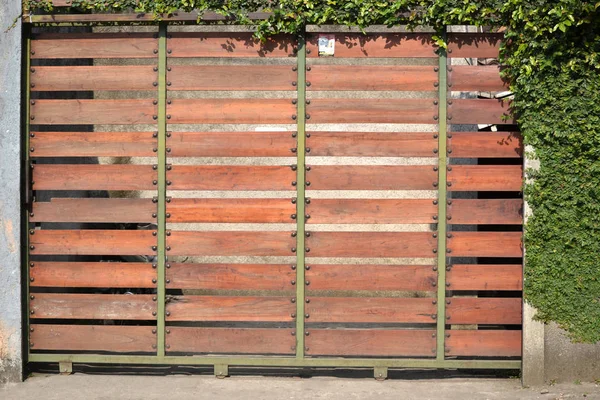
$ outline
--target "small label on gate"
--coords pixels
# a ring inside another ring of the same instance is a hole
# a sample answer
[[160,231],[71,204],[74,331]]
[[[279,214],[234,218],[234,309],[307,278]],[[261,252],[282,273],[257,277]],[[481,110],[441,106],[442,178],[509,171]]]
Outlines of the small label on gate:
[[320,57],[330,57],[334,56],[335,50],[335,35],[331,34],[320,34],[318,40],[318,48]]

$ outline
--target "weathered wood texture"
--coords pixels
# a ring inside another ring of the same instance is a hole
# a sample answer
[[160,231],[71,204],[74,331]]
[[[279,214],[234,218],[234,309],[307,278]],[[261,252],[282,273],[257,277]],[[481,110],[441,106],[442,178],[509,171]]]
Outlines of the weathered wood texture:
[[170,124],[289,124],[294,123],[293,117],[296,113],[296,106],[292,104],[291,99],[275,99],[219,98],[203,98],[199,99],[174,99],[167,107],[167,119]]
[[152,65],[141,66],[132,65],[128,66],[52,66],[48,67],[40,66],[33,67],[30,76],[32,92],[41,91],[156,91],[154,84],[158,79],[158,74]]
[[445,346],[448,351],[446,352],[447,356],[471,356],[494,357],[517,357],[521,356],[522,342],[522,331],[518,330],[452,330],[446,332],[448,336]]
[[362,166],[328,165],[312,166],[305,179],[310,183],[310,189],[315,190],[435,190],[434,184],[438,179],[438,172],[434,171],[434,166]]
[[152,326],[94,325],[58,325],[32,324],[30,336],[31,350],[64,351],[101,351],[122,353],[141,352],[155,352],[157,341],[156,334],[152,331],[156,329]]
[[420,199],[416,200],[410,199],[312,199],[306,209],[311,218],[306,223],[315,224],[423,224],[435,222],[433,218],[438,211],[433,199]]
[[309,131],[310,136],[307,140],[307,145],[311,150],[309,156],[353,156],[398,157],[436,157],[434,151],[438,146],[434,133],[374,132],[325,132]]
[[295,256],[291,249],[296,247],[296,239],[290,235],[290,232],[283,231],[263,232],[233,232],[229,231],[213,232],[172,231],[167,241],[168,251],[169,256],[181,255],[186,256]]
[[311,100],[311,104],[307,106],[306,110],[310,118],[307,122],[312,124],[331,123],[395,123],[418,124],[432,124],[436,123],[435,117],[438,111],[432,99],[398,99],[394,98],[384,99],[363,99],[317,98]]
[[169,157],[291,157],[295,156],[291,149],[297,147],[296,141],[291,132],[280,131],[282,132],[171,132],[166,144],[170,148]]
[[436,342],[434,330],[366,329],[308,329],[310,334],[306,339],[307,355],[312,356],[320,355],[335,356],[371,356],[388,357],[417,356],[430,357],[435,355]]
[[168,52],[168,57],[172,58],[209,57],[295,57],[296,42],[292,35],[276,35],[269,38],[265,43],[261,43],[251,32],[245,33],[222,32],[218,33],[198,32],[179,32],[171,34],[167,42]]
[[31,222],[62,222],[135,223],[152,222],[157,220],[152,215],[157,212],[157,205],[149,198],[130,199],[122,198],[52,198],[50,202],[34,202],[32,208],[33,216],[28,220]]
[[156,320],[152,313],[156,312],[157,302],[152,300],[153,295],[99,294],[68,294],[46,293],[36,293],[30,303],[31,319],[97,319],[120,320]]
[[451,157],[454,158],[521,158],[523,155],[523,145],[521,133],[517,132],[453,132],[452,137],[449,141],[449,146],[452,150]]
[[55,100],[35,100],[35,104],[30,107],[30,119],[32,125],[71,125],[104,124],[108,125],[151,124],[156,123],[152,116],[157,115],[157,108],[151,99],[104,100],[73,99],[67,100]]
[[506,101],[493,99],[455,99],[448,107],[449,123],[454,124],[512,124],[516,123],[511,111],[511,105],[510,101]]
[[291,215],[296,213],[296,208],[290,199],[259,199],[249,198],[245,199],[239,198],[209,198],[195,199],[173,198],[167,205],[168,221],[174,223],[185,223],[189,222],[202,223],[293,223]]
[[452,70],[449,74],[449,81],[452,85],[450,90],[455,91],[479,91],[500,92],[509,90],[509,82],[505,81],[501,76],[501,67],[496,65],[484,66],[453,65]]
[[288,166],[231,166],[209,165],[194,166],[182,165],[175,165],[167,174],[168,181],[172,182],[169,186],[168,190],[222,190],[245,191],[274,191],[295,190],[292,182],[296,180],[296,173]]
[[154,132],[39,132],[35,131],[30,139],[30,146],[35,150],[30,152],[30,157],[150,157],[156,157],[157,153],[152,150],[157,147],[157,138],[153,137]]
[[504,33],[453,33],[448,35],[448,56],[452,58],[498,58],[500,45],[504,37]]
[[172,296],[167,299],[166,309],[167,315],[167,321],[247,321],[280,322],[293,321],[292,315],[296,308],[289,297],[244,297],[222,296],[200,296],[190,295],[188,296]]
[[523,167],[520,165],[473,165],[455,165],[448,173],[448,182],[452,184],[448,188],[449,191],[521,191],[523,183]]
[[490,324],[495,325],[522,324],[522,298],[459,298],[453,297],[450,304],[447,307],[447,314],[448,324]]
[[157,284],[152,281],[157,279],[157,273],[150,263],[102,262],[42,262],[36,261],[30,269],[31,287],[46,287],[77,288],[81,287],[92,288],[155,288]]
[[290,65],[172,65],[167,77],[169,91],[189,91],[194,90],[203,91],[296,91],[297,73]]
[[213,289],[236,290],[262,290],[295,291],[295,287],[291,282],[296,279],[296,273],[289,264],[284,265],[278,264],[204,264],[179,263],[170,263],[167,272],[167,288],[188,289]]
[[490,291],[519,291],[523,289],[523,280],[522,276],[523,270],[522,265],[476,265],[469,264],[465,265],[452,265],[451,270],[447,272],[447,281],[451,290]]
[[198,353],[213,354],[295,354],[296,337],[291,335],[291,329],[231,328],[208,328],[168,327],[166,343],[169,347],[168,352]]
[[[437,56],[435,52],[436,48],[431,34],[427,33],[370,33],[366,34],[352,33],[335,33],[335,58],[361,58],[365,57],[374,58],[436,58]],[[310,33],[307,38],[307,55],[310,59],[319,57],[318,50],[318,43],[319,33]]]
[[448,215],[452,217],[451,224],[475,224],[512,225],[519,225],[523,223],[523,199],[501,199],[497,200],[477,199],[453,199],[452,204],[448,206]]
[[151,248],[157,245],[157,239],[152,235],[152,231],[142,230],[38,230],[34,235],[30,236],[30,254],[35,255],[149,255],[157,252]]
[[33,190],[156,190],[156,186],[153,182],[158,178],[157,172],[150,165],[96,164],[37,164],[33,172]]
[[447,247],[452,250],[452,257],[522,257],[523,253],[522,244],[522,232],[452,232],[452,238],[448,239]]

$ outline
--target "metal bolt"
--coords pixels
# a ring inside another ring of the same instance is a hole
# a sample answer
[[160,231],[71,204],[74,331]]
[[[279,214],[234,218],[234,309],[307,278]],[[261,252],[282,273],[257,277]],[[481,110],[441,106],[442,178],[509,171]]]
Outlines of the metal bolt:
[[311,203],[311,199],[310,198],[306,198],[305,201],[306,204],[310,204]]
[[291,250],[291,252],[295,253],[297,249],[294,247],[292,247]]
[[[170,104],[168,105],[172,104],[172,100],[167,100],[167,104]],[[166,133],[168,134],[166,135],[170,137],[170,133]]]
[[153,231],[152,234],[153,236],[157,236],[157,232],[155,231]]
[[296,237],[297,236],[297,232],[292,232],[291,235],[291,237]]
[[433,86],[434,84],[434,87],[438,87],[439,86],[439,82],[435,81],[437,82],[434,82]]
[[156,310],[155,312],[154,310],[152,313],[153,316],[156,316],[157,314]]
[[158,49],[154,49],[153,52],[154,54],[158,54]]
[[448,149],[447,151],[449,155],[450,154],[452,153],[452,149]]
[[152,250],[155,251],[157,250],[157,246],[152,246]]
[[448,282],[447,284],[446,282],[446,287],[450,287],[451,285],[452,284]]
[[438,267],[437,266],[433,266],[432,269],[433,271],[437,271],[438,269]]
[[296,214],[292,214],[291,217],[291,219],[296,219],[297,215]]
[[436,114],[433,118],[433,119],[437,121],[439,118]]
[[436,305],[434,304],[437,304],[437,300],[434,300],[433,299],[432,304]]
[[307,313],[306,315],[305,313],[305,318],[309,318],[310,316],[311,315]]
[[432,286],[434,287],[438,285],[437,284],[436,282],[432,282]]
[[152,148],[153,152],[157,152],[158,150],[158,148],[153,148],[153,150]]
[[167,329],[166,332],[166,334],[170,334],[171,333],[170,329]]
[[35,249],[35,246],[34,245],[30,245],[30,249],[33,250]]
[[34,278],[32,276],[30,279],[31,282],[34,282]]
[[297,132],[293,132],[295,133],[292,133],[291,137],[292,135],[292,138],[296,138],[297,136]]
[[451,249],[447,249],[446,253],[447,252],[449,254],[453,251]]
[[35,116],[31,116],[30,118],[31,120],[35,120]]
[[[306,153],[310,153],[311,149],[312,148],[308,147],[305,149]],[[309,119],[308,117],[307,119]]]
[[169,48],[167,51],[168,54],[171,54],[172,52],[171,48],[170,50]]
[[309,182],[308,180],[306,183],[306,186],[310,186],[311,184],[310,180]]
[[167,246],[166,249],[168,251],[172,250],[171,249],[171,246]]
[[448,100],[447,104],[448,102],[448,105],[452,105],[453,103],[453,101],[452,100]]
[[295,303],[296,301],[296,299],[295,298],[291,298],[291,303]]
[[292,69],[292,71],[297,71],[297,67],[295,66],[293,66]]
[[291,202],[292,204],[296,204],[297,202],[297,198],[292,198]]
[[310,284],[310,281],[306,281],[305,284],[307,286],[311,285]]
[[297,82],[296,81],[292,81],[292,86],[297,86]]
[[167,269],[170,269],[171,268],[171,264],[167,263],[166,266]]
[[155,296],[153,296],[152,300],[155,301],[157,301],[157,297]]
[[310,219],[311,215],[310,217],[310,214],[306,214],[305,217],[305,219]]
[[448,182],[447,185],[449,187],[453,186],[452,185],[452,182]]
[[166,279],[166,283],[168,284],[172,282],[171,281],[170,279]]
[[311,82],[306,82],[306,86],[309,87],[311,86]]
[[433,251],[432,249],[433,253],[437,253],[437,249],[433,249]]
[[438,105],[440,103],[436,100],[434,100],[433,103],[434,105]]
[[167,117],[167,119],[171,119],[171,115],[169,114],[165,117]]
[[437,314],[432,314],[431,317],[433,320],[437,319]]
[[447,138],[451,139],[452,138],[452,134],[448,134],[447,137]]
[[433,204],[436,205],[438,205],[438,200],[433,200]]
[[295,104],[293,105],[297,104],[297,99],[293,99],[292,102],[292,104]]
[[171,86],[172,83],[171,82],[167,82],[167,86]]
[[295,313],[291,313],[291,318],[296,318],[296,314]]
[[292,265],[291,268],[292,270],[296,270],[297,266],[296,265]]
[[152,281],[152,283],[157,283],[157,279],[153,278]]
[[30,84],[31,88],[34,88],[36,86],[34,85],[36,84],[32,83]]
[[158,86],[158,82],[153,82],[153,86],[155,87]]
[[31,268],[32,268],[36,265],[32,262],[29,264]]
[[152,264],[152,268],[155,269],[157,268],[157,264]]
[[29,231],[30,235],[33,235],[35,232],[33,229]]
[[291,169],[294,171],[298,170],[297,169],[297,165],[291,165]]
[[294,120],[298,119],[297,118],[297,116],[296,115],[292,115],[291,119],[292,118]]
[[311,236],[311,232],[306,232],[305,235],[306,237],[310,237]]
[[306,114],[305,117],[308,121],[311,117],[309,114]]
[[449,305],[451,304],[451,300],[446,300],[446,304]]
[[166,313],[166,316],[170,316],[171,314],[168,310]]
[[446,319],[449,320],[452,318],[449,316],[447,316]]
[[452,171],[452,167],[450,166],[448,166],[447,169],[448,171]]
[[153,115],[153,119],[156,120],[158,119],[158,116],[157,115]]
[[170,218],[171,216],[171,214],[170,213],[166,213],[166,218]]
[[438,237],[437,233],[435,233],[431,236],[433,236],[433,238],[437,238]]
[[297,152],[297,148],[292,148],[290,149],[292,153],[296,153]]
[[305,252],[307,253],[310,252],[310,248],[306,247],[308,248],[305,248]]
[[35,99],[34,101],[33,99],[31,102],[31,105],[35,105],[36,103]]
[[31,310],[30,313],[32,315],[36,312],[33,310]]
[[156,212],[155,214],[154,212],[152,215],[153,218],[156,218],[157,216]]
[[448,200],[447,203],[448,205],[452,205],[452,200]]
[[295,331],[291,331],[291,335],[294,336],[296,335],[296,332]]
[[292,183],[292,186],[296,186],[297,184],[297,182],[296,181],[292,181],[291,185]]
[[158,67],[154,66],[156,67],[153,67],[153,71],[156,72],[158,71]]
[[152,333],[155,334],[157,333],[157,330],[156,329],[152,329]]
[[[172,183],[169,179],[166,183],[166,184],[170,186]],[[166,202],[171,202],[169,200]]]
[[307,71],[311,71],[312,67],[311,69],[311,66],[307,66],[306,69]]
[[309,50],[308,48],[306,51],[307,54],[310,54],[311,52],[310,48]]
[[434,182],[433,185],[434,187],[438,187],[438,182]]
[[438,153],[438,149],[436,148],[434,148],[433,151],[434,154],[437,154]]
[[310,299],[307,298],[305,301],[306,303],[310,303]]
[[310,105],[311,104],[311,100],[309,99],[307,99],[306,102],[307,105]]
[[305,334],[305,336],[310,336],[310,332],[308,331],[306,331]]
[[158,103],[158,101],[157,100],[153,100],[153,105],[157,105]]
[[450,233],[448,233],[447,236],[447,238],[452,238],[452,234]]
[[439,67],[434,67],[434,72],[439,72]]
[[307,270],[310,270],[312,268],[309,266],[305,266],[306,271]]
[[433,221],[434,220],[437,220],[438,219],[437,215],[436,215],[432,216]]

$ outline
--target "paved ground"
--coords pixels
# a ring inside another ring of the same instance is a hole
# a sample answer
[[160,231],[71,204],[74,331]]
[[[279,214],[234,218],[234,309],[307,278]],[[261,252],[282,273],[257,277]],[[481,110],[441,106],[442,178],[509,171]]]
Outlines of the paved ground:
[[399,373],[385,382],[379,382],[367,377],[366,373],[346,375],[334,372],[334,376],[314,376],[310,378],[277,375],[261,376],[236,375],[226,379],[217,379],[209,375],[163,375],[150,376],[144,371],[145,375],[94,375],[79,373],[69,376],[35,374],[22,384],[10,384],[0,389],[0,400],[38,399],[43,400],[104,400],[127,399],[154,400],[219,399],[230,400],[245,399],[260,400],[303,399],[384,400],[388,399],[401,400],[417,399],[454,400],[473,399],[508,400],[521,399],[525,400],[542,399],[600,399],[600,385],[591,383],[575,384],[560,384],[544,387],[523,389],[516,378],[467,377],[447,375],[441,377],[437,375],[429,376],[417,373]]

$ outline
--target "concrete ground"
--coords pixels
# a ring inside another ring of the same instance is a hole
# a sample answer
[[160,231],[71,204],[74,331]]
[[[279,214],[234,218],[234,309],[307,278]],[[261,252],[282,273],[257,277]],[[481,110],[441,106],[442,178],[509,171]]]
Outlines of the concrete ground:
[[11,384],[0,388],[0,400],[38,399],[43,400],[96,400],[134,399],[147,400],[223,399],[230,400],[245,399],[260,400],[301,399],[386,400],[433,399],[437,400],[488,399],[521,399],[525,400],[542,399],[600,399],[600,384],[580,383],[560,384],[534,388],[522,388],[517,378],[491,378],[486,376],[466,377],[461,374],[433,375],[427,372],[391,373],[392,379],[382,382],[369,378],[367,372],[346,374],[334,372],[324,376],[298,377],[276,374],[269,376],[235,375],[225,379],[217,379],[210,375],[159,374],[152,376],[147,373],[130,375],[131,371],[123,371],[118,375],[104,375],[105,371],[100,374],[90,374],[76,373],[70,376],[36,373],[23,383]]

